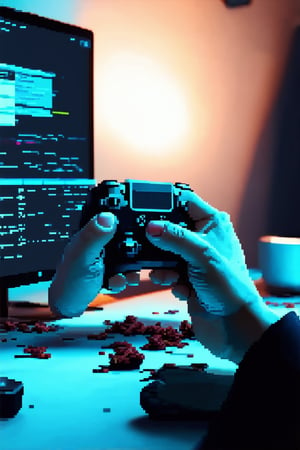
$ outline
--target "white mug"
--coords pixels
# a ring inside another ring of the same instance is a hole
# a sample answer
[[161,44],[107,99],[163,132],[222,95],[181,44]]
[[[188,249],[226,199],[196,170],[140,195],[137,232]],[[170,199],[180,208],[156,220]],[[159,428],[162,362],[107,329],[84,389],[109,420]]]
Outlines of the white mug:
[[258,255],[259,267],[262,272],[263,278],[271,294],[280,295],[300,295],[300,238],[294,237],[266,236],[260,236],[258,243]]

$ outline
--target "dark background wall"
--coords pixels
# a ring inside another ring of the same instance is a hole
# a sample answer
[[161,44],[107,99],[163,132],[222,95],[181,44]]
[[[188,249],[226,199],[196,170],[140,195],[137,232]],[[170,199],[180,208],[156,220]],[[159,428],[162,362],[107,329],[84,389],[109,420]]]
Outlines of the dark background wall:
[[284,236],[294,237],[300,237],[300,209],[299,205],[300,187],[300,27],[298,27],[295,33],[286,73],[275,110],[275,122],[274,133],[275,137],[274,148],[274,160],[271,169],[272,176],[271,183],[271,191],[269,197],[269,204],[266,231],[272,233]]
[[291,237],[300,237],[300,210],[299,206],[300,184],[300,27],[295,30],[291,43],[290,51],[280,88],[259,141],[251,173],[248,181],[237,224],[237,231],[245,249],[247,249],[247,259],[250,266],[257,266],[257,241],[260,235],[269,234]]
[[[299,235],[299,217],[297,201],[299,186],[298,118],[299,114],[299,74],[297,56],[299,49],[297,27],[300,23],[300,0],[253,0],[249,6],[226,8],[222,0],[63,0],[0,0],[1,4],[27,10],[92,29],[95,35],[95,175],[98,180],[132,178],[162,181],[181,181],[189,183],[197,193],[214,206],[229,213],[245,251],[248,267],[257,266],[257,241],[259,236],[267,233]],[[166,106],[166,91],[170,85],[184,99],[188,131],[179,138],[165,143],[157,150],[142,134],[141,129],[162,135],[165,129],[177,131],[180,124],[173,115],[172,101]],[[134,87],[140,83],[153,93],[140,103]],[[159,80],[143,69],[145,58],[153,63],[154,72],[163,75]],[[166,112],[158,122],[157,117],[162,110]],[[111,71],[112,60],[119,63]],[[130,65],[137,69],[127,73]],[[162,79],[168,82],[162,86]]]

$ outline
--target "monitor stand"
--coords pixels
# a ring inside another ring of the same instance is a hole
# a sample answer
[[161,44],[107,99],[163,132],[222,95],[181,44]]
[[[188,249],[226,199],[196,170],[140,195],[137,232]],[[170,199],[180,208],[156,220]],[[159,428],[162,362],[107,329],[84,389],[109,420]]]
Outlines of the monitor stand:
[[8,320],[13,320],[26,322],[35,321],[51,321],[55,320],[55,318],[50,310],[48,305],[36,303],[25,301],[24,302],[20,301],[13,302],[9,301],[9,289],[6,287],[0,286],[0,324]]
[[8,316],[8,288],[6,287],[0,286],[0,319],[9,317]]

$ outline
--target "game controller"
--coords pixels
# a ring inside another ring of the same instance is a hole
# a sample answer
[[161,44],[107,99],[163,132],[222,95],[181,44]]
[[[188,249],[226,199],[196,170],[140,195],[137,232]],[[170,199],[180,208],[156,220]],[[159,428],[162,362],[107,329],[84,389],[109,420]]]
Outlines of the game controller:
[[152,244],[147,238],[145,232],[146,225],[152,220],[166,220],[192,230],[194,229],[194,223],[188,214],[188,203],[185,197],[185,193],[191,190],[190,185],[183,183],[154,182],[129,179],[122,182],[114,180],[105,180],[89,191],[87,200],[82,210],[79,228],[84,227],[92,217],[102,212],[112,212],[118,219],[117,231],[111,241],[106,245],[102,255],[104,259],[104,270],[103,287],[109,289],[108,282],[110,277],[116,274],[155,268],[174,268],[182,274],[186,272],[186,264],[182,258],[174,253],[162,250]]

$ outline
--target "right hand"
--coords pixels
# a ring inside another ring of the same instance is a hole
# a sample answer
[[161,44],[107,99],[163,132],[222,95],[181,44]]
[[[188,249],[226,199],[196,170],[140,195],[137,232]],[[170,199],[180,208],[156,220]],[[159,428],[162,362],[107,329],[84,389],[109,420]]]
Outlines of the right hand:
[[187,262],[187,274],[178,273],[174,270],[162,269],[155,269],[150,273],[150,277],[154,283],[173,286],[172,293],[181,300],[186,300],[194,331],[197,339],[217,356],[238,363],[252,343],[259,339],[266,328],[278,320],[278,316],[267,307],[260,296],[249,274],[245,261],[245,256],[228,214],[217,210],[204,201],[193,192],[185,192],[185,198],[188,202],[188,212],[195,225],[195,232],[170,222],[164,221],[153,221],[148,224],[146,235],[152,244],[163,250],[171,251],[180,256]]

